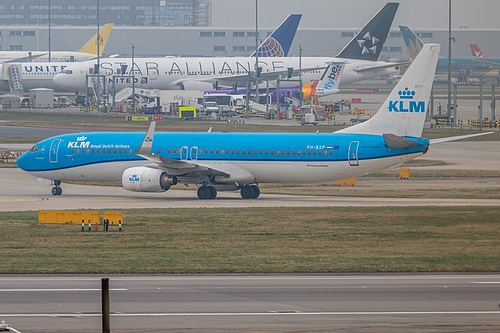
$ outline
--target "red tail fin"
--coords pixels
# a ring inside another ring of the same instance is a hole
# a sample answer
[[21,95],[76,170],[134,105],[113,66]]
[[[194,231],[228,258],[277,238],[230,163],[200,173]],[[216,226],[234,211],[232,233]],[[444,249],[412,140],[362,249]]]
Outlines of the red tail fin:
[[486,56],[480,49],[476,44],[470,44],[471,49],[473,57],[486,57]]

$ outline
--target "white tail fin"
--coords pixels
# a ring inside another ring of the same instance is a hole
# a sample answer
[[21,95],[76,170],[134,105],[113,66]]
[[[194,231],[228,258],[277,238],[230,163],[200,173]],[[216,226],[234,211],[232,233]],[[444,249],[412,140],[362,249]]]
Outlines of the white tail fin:
[[394,134],[399,136],[420,137],[422,132],[426,114],[427,105],[429,100],[440,49],[440,44],[425,44],[418,55],[402,78],[392,91],[375,116],[363,123],[346,128],[337,132],[338,133],[377,134],[375,135]]
[[318,96],[325,96],[336,93],[340,91],[338,88],[339,87],[345,65],[347,61],[342,61],[331,61],[327,62],[328,67],[323,74],[316,87],[316,91]]

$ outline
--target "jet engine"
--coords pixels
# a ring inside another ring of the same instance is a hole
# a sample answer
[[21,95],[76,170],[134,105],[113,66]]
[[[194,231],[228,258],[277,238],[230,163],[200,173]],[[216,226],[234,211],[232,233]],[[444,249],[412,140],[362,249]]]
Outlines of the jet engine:
[[143,167],[133,167],[125,170],[122,176],[122,186],[127,190],[141,192],[161,192],[166,191],[173,185],[177,184],[178,181],[176,177],[168,176],[165,171],[158,169]]

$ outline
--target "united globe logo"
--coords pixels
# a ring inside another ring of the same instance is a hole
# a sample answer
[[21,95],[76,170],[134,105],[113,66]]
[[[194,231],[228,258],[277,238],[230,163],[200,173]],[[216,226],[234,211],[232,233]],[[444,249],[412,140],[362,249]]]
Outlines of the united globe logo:
[[398,92],[400,100],[396,101],[389,101],[389,112],[400,112],[421,113],[425,113],[425,101],[415,101],[413,100],[415,96],[415,91],[409,90],[407,86],[404,90]]
[[258,51],[258,55],[262,57],[282,57],[284,56],[284,52],[282,47],[278,41],[272,37],[269,37],[261,46]]

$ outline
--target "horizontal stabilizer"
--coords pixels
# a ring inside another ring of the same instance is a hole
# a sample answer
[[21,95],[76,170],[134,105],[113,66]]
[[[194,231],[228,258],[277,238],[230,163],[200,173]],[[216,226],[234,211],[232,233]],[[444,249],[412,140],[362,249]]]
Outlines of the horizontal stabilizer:
[[438,144],[446,142],[454,141],[468,138],[486,135],[488,134],[492,134],[494,132],[486,132],[484,133],[479,133],[467,135],[456,136],[443,138],[433,139],[429,140],[429,143],[432,144]]
[[384,142],[385,145],[390,148],[399,149],[405,149],[414,147],[421,146],[421,144],[417,142],[410,140],[404,138],[393,134],[383,134]]

